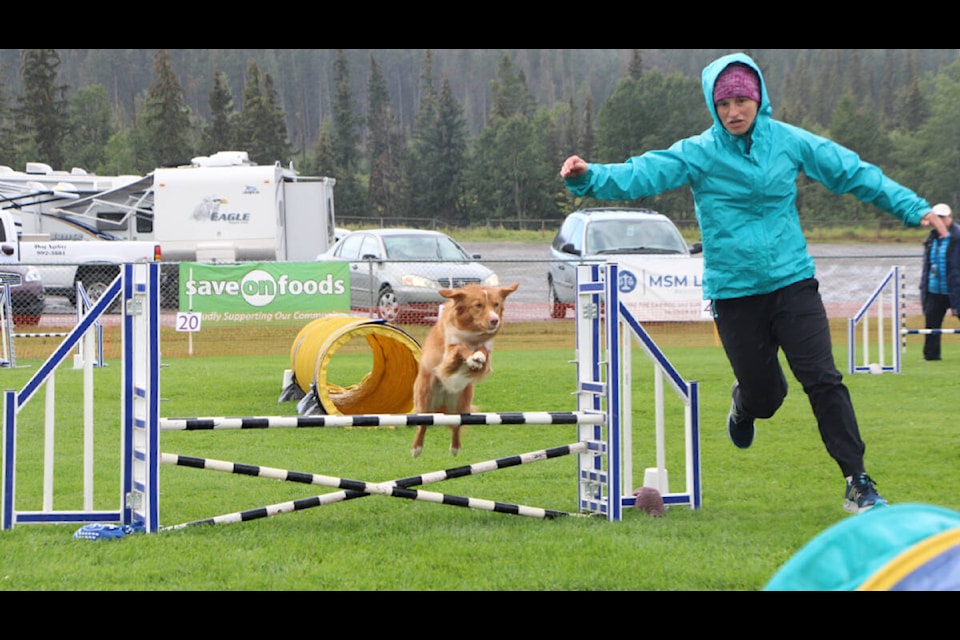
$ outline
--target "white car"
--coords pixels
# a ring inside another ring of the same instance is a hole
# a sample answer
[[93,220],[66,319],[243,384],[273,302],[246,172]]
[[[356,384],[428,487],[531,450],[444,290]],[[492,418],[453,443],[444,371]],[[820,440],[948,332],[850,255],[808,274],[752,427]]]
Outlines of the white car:
[[650,209],[626,208],[595,208],[579,210],[569,214],[555,236],[551,245],[548,269],[548,286],[551,317],[559,319],[566,317],[566,311],[575,307],[576,266],[590,260],[615,260],[618,255],[635,257],[639,255],[674,256],[686,258],[703,250],[700,242],[688,245],[676,225],[666,216]]

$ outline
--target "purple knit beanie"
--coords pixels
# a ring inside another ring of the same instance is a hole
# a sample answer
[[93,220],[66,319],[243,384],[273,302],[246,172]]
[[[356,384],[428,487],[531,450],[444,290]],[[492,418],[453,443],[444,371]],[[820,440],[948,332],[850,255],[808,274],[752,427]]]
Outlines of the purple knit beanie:
[[761,99],[759,80],[758,76],[752,68],[742,63],[731,63],[719,75],[714,85],[713,98],[715,103],[721,100],[739,97],[749,98],[759,103]]

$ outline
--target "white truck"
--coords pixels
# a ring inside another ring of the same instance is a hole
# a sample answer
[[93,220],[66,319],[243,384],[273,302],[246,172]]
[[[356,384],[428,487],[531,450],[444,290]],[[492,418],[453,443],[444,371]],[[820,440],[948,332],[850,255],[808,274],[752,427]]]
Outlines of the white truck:
[[[253,164],[245,151],[223,151],[212,155],[193,158],[190,165],[172,168],[159,168],[144,177],[124,176],[96,177],[79,170],[52,173],[45,164],[29,163],[24,174],[0,167],[0,210],[10,210],[20,218],[23,232],[44,233],[57,240],[107,240],[101,252],[111,254],[110,244],[117,241],[149,241],[160,245],[164,262],[312,261],[335,241],[334,178],[300,176],[291,166]],[[175,269],[166,269],[168,279],[164,285],[166,304],[172,303],[177,293]]]
[[92,301],[100,297],[109,286],[119,272],[119,265],[126,263],[149,262],[160,262],[162,258],[160,244],[148,241],[91,242],[64,240],[52,240],[44,234],[23,234],[14,215],[8,211],[0,211],[0,263],[16,263],[36,266],[41,275],[45,295],[66,296],[72,303],[76,303],[76,283],[81,281],[84,290]]

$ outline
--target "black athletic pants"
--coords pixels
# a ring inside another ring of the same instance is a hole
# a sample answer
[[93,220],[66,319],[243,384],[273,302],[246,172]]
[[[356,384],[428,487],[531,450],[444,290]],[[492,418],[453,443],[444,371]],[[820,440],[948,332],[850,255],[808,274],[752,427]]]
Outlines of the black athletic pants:
[[762,419],[771,418],[782,404],[787,393],[787,384],[777,353],[782,349],[791,370],[808,396],[823,443],[845,477],[865,472],[863,458],[865,450],[848,390],[834,361],[829,322],[819,292],[819,282],[811,277],[768,294],[713,301],[714,317],[718,333],[739,385],[738,407],[749,415]]
[[[924,301],[925,329],[941,329],[945,315],[950,308],[949,296],[927,292]],[[923,353],[925,360],[941,360],[941,334],[925,334]]]

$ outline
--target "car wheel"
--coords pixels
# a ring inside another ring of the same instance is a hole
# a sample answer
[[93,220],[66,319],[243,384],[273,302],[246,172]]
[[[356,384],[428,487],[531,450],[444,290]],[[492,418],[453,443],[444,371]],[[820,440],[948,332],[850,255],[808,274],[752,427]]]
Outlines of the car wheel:
[[[93,279],[85,289],[86,293],[91,303],[95,304],[97,300],[107,292],[112,282],[99,279]],[[119,295],[118,298],[111,304],[107,310],[108,313],[118,313],[121,308],[121,300]]]
[[567,305],[559,301],[552,279],[549,279],[548,285],[549,293],[549,302],[551,319],[562,319],[566,317]]
[[380,291],[378,298],[378,305],[377,309],[378,317],[386,321],[391,322],[397,321],[399,314],[399,306],[396,295],[390,286],[384,286]]

